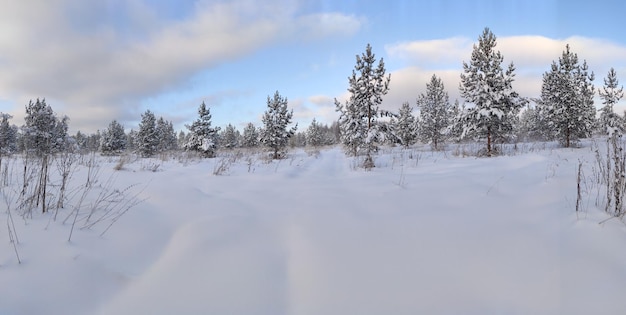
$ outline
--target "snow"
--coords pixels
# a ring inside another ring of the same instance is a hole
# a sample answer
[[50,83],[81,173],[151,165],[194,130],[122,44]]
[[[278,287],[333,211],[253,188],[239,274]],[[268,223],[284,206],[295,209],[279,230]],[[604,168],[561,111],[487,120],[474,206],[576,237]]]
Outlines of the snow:
[[[323,149],[317,154],[295,149],[285,160],[267,161],[260,155],[245,155],[232,163],[222,177],[211,174],[222,158],[181,162],[141,160],[129,163],[116,176],[119,187],[142,182],[145,200],[126,214],[101,238],[102,227],[76,231],[68,244],[69,226],[51,220],[49,215],[36,214],[32,220],[15,216],[22,264],[18,264],[3,223],[0,229],[0,314],[428,314],[619,314],[626,310],[622,293],[626,291],[626,225],[615,219],[598,224],[609,217],[594,205],[596,194],[591,188],[585,191],[582,213],[575,214],[577,161],[584,161],[585,174],[592,174],[594,154],[587,143],[578,149],[561,149],[545,146],[494,158],[462,158],[453,153],[460,148],[451,146],[447,152],[433,153],[419,147],[406,150],[385,148],[375,157],[376,167],[369,172],[355,167],[361,162],[345,157],[340,147]],[[101,158],[101,178],[114,171],[116,160]],[[159,172],[146,171],[144,164],[160,163]],[[79,171],[72,179],[80,183],[83,172]]]

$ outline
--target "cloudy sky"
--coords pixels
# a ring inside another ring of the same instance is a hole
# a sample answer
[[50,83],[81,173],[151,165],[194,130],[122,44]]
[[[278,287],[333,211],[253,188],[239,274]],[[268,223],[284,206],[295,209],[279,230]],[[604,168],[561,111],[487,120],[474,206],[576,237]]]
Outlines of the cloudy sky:
[[[203,100],[210,106],[215,126],[233,124],[241,130],[247,121],[261,126],[260,117],[265,109],[267,96],[277,91],[287,98],[300,127],[308,125],[313,118],[328,124],[337,117],[332,100],[345,98],[348,80],[355,63],[355,55],[362,53],[369,42],[378,58],[383,58],[391,78],[390,92],[384,99],[384,108],[394,110],[407,100],[413,105],[433,73],[442,78],[452,99],[459,98],[458,85],[462,62],[469,60],[473,44],[486,26],[498,37],[498,48],[504,55],[505,63],[514,62],[518,70],[514,88],[523,96],[538,97],[541,85],[541,76],[560,55],[567,43],[596,73],[596,86],[601,86],[608,70],[614,66],[621,83],[626,82],[626,38],[623,19],[626,6],[624,1],[527,0],[459,1],[273,0],[190,1],[184,0],[0,0],[0,111],[12,114],[16,125],[23,125],[24,107],[30,99],[45,98],[58,114],[70,116],[72,131],[92,132],[104,128],[115,118],[129,129],[136,128],[141,114],[148,109],[170,121],[179,129],[196,118],[197,107]],[[619,112],[626,108],[623,101]]]

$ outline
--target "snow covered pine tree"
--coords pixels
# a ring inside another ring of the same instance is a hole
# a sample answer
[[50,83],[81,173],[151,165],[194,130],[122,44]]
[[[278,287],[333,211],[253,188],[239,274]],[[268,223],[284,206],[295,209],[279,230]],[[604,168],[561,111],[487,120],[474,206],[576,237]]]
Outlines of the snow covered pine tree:
[[287,127],[291,122],[293,111],[288,111],[287,108],[288,103],[287,98],[283,98],[277,90],[272,98],[267,97],[267,103],[268,109],[264,114],[262,119],[264,126],[260,135],[260,142],[262,143],[272,151],[272,159],[279,159],[282,155],[284,149],[287,145],[290,138],[294,135],[297,128],[297,125],[288,130]]
[[324,144],[325,140],[320,124],[318,124],[315,118],[314,118],[311,123],[306,132],[306,144],[310,146],[317,147],[321,146]]
[[159,140],[156,127],[156,118],[150,110],[146,110],[146,112],[140,116],[142,119],[139,125],[139,129],[137,135],[137,149],[142,157],[150,157],[154,155],[157,151]]
[[450,128],[453,112],[452,107],[450,103],[448,94],[445,90],[442,80],[433,74],[430,82],[426,86],[426,94],[421,94],[417,101],[418,106],[420,109],[420,123],[419,134],[423,142],[431,144],[432,149],[439,150],[439,145],[444,143],[447,139],[450,133]]
[[486,151],[487,157],[492,155],[492,143],[497,140],[504,141],[513,136],[514,122],[520,109],[525,102],[512,88],[515,68],[512,62],[505,72],[502,68],[503,56],[499,51],[494,51],[496,44],[496,36],[486,27],[478,40],[478,45],[474,45],[471,57],[470,64],[463,62],[463,72],[461,76],[460,92],[467,102],[474,103],[474,107],[468,109],[464,129],[463,136],[486,137],[487,144]]
[[406,148],[415,143],[417,139],[417,135],[418,127],[416,119],[412,112],[413,108],[409,104],[408,102],[404,102],[400,108],[396,119],[392,119],[393,123],[393,127],[395,136],[402,146]]
[[127,142],[127,137],[125,133],[124,128],[120,123],[115,120],[113,120],[109,125],[107,129],[102,133],[101,140],[101,150],[102,154],[106,155],[110,155],[119,154],[125,150]]
[[605,134],[610,134],[616,131],[623,133],[624,131],[624,120],[614,112],[614,105],[618,103],[623,96],[623,86],[619,88],[619,82],[614,68],[611,68],[604,81],[604,88],[598,92],[603,101],[604,106],[600,110],[599,127],[599,131]]
[[553,136],[565,147],[569,147],[580,139],[590,136],[594,125],[596,112],[593,103],[594,88],[591,82],[594,78],[594,73],[588,74],[588,68],[585,61],[579,66],[577,54],[571,52],[568,44],[559,59],[559,63],[553,62],[550,71],[544,74],[542,87],[541,98],[539,105],[541,116],[545,118]]
[[381,114],[378,107],[382,102],[382,96],[386,94],[389,89],[390,75],[385,76],[384,62],[381,57],[377,67],[375,67],[376,58],[369,43],[364,54],[356,56],[356,64],[349,81],[350,98],[343,105],[335,99],[336,110],[340,113],[339,123],[341,132],[341,141],[351,155],[356,156],[364,150],[366,155],[363,167],[367,169],[375,167],[370,153],[377,151],[377,144],[384,141],[384,133],[377,119]]
[[199,118],[190,125],[185,125],[189,131],[187,136],[187,140],[183,147],[188,151],[202,152],[203,156],[209,158],[214,157],[217,146],[217,135],[219,131],[219,127],[215,128],[211,127],[211,116],[209,108],[208,109],[203,101],[198,110]]
[[252,148],[258,146],[259,138],[259,134],[257,129],[254,124],[250,122],[251,123],[248,123],[244,129],[242,137],[242,146],[248,148]]

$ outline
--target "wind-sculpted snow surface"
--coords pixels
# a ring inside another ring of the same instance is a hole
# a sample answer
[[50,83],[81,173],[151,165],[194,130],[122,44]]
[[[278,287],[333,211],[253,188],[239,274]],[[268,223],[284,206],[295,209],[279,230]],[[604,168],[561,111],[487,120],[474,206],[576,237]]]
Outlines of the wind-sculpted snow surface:
[[213,176],[212,171],[217,159],[192,162],[185,166],[172,161],[164,163],[159,173],[142,171],[133,163],[118,175],[121,183],[150,182],[144,193],[148,199],[119,220],[103,239],[90,231],[79,231],[70,244],[65,242],[66,227],[53,223],[44,231],[49,218],[41,217],[18,225],[25,264],[17,265],[7,245],[0,253],[0,314],[418,314],[618,314],[626,310],[626,302],[621,295],[626,291],[626,226],[616,219],[597,224],[608,217],[594,206],[591,191],[583,213],[575,214],[577,159],[582,159],[591,168],[594,153],[587,149],[559,149],[492,158],[460,158],[447,154],[397,149],[382,151],[376,158],[377,167],[368,172],[354,167],[361,163],[345,157],[340,148],[333,148],[309,155],[302,151],[292,152],[286,160],[256,162],[253,168],[244,159],[234,162],[225,176]]

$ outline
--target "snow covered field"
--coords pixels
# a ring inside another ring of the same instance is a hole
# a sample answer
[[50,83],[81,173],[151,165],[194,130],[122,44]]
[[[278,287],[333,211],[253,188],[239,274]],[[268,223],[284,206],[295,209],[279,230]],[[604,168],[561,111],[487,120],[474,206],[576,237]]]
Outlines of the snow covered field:
[[[369,173],[354,167],[359,163],[345,156],[340,148],[327,148],[314,155],[302,150],[293,150],[287,159],[267,162],[257,157],[240,156],[232,163],[225,158],[186,161],[141,160],[130,162],[120,171],[114,171],[116,158],[99,158],[101,182],[115,172],[115,184],[122,188],[138,183],[133,189],[146,199],[127,213],[102,237],[98,236],[106,226],[76,231],[68,243],[69,223],[51,221],[52,213],[25,220],[14,214],[22,264],[18,263],[8,237],[4,214],[0,222],[0,314],[447,314],[624,314],[626,310],[626,226],[616,218],[599,224],[608,217],[595,203],[597,193],[588,179],[584,184],[583,212],[575,213],[577,168],[580,159],[589,178],[595,158],[589,142],[580,149],[566,149],[527,145],[516,154],[492,158],[459,157],[454,146],[445,154],[419,150],[386,149],[375,159],[377,167]],[[79,169],[72,179],[76,184],[84,181],[85,171]],[[227,166],[220,177],[212,174],[220,164]],[[158,165],[156,173],[147,170]]]

